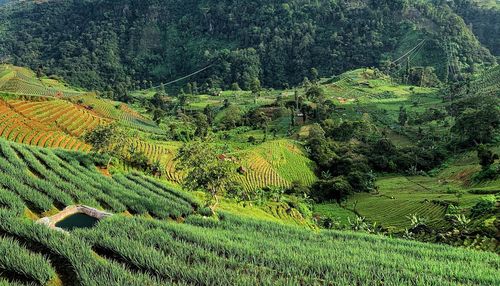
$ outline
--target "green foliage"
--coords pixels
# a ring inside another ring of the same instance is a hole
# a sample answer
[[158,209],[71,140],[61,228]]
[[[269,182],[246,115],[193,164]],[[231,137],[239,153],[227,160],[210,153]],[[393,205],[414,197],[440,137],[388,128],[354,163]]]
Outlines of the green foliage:
[[353,192],[353,189],[349,182],[343,177],[337,177],[327,180],[320,180],[313,185],[311,195],[317,202],[334,201],[340,202]]
[[[321,74],[336,74],[360,66],[378,66],[381,62],[399,57],[412,48],[425,36],[428,44],[422,49],[421,56],[414,60],[417,66],[434,66],[440,78],[445,79],[446,64],[452,61],[459,72],[482,65],[488,65],[495,61],[486,49],[482,48],[463,22],[444,1],[401,1],[378,3],[368,1],[354,5],[348,1],[318,1],[305,4],[296,0],[286,3],[260,0],[256,2],[208,0],[204,2],[166,1],[145,0],[139,3],[129,0],[119,2],[107,1],[48,1],[23,5],[12,5],[1,11],[3,26],[0,47],[1,56],[18,64],[35,67],[42,65],[46,73],[62,76],[74,85],[104,90],[115,99],[129,100],[127,89],[152,87],[152,82],[159,84],[167,79],[176,79],[211,64],[211,68],[195,76],[201,89],[206,90],[216,87],[227,88],[235,82],[244,89],[252,90],[256,78],[263,86],[284,87],[288,85],[298,85],[306,76],[315,82]],[[489,35],[496,35],[494,28],[485,29],[491,22],[478,20],[479,16],[469,17],[483,33],[481,37],[490,48],[495,48],[495,40],[487,40]],[[489,19],[494,22],[496,14],[490,14]]]
[[317,85],[313,85],[307,89],[305,94],[307,98],[311,100],[318,101],[322,99],[322,98],[324,99],[325,94],[323,89],[319,86]]
[[235,183],[231,181],[233,170],[233,165],[228,161],[220,157],[220,153],[214,148],[199,141],[185,144],[179,151],[178,158],[179,162],[178,167],[187,173],[183,184],[189,189],[193,191],[204,191],[208,193],[210,201],[209,204],[213,214],[219,202],[219,196],[229,187]]
[[116,147],[120,140],[124,139],[119,133],[116,125],[98,125],[95,129],[88,133],[84,135],[84,140],[92,145],[93,150],[97,153],[109,153],[113,154],[116,153]]
[[11,144],[0,140],[0,165],[2,169],[2,185],[5,189],[0,196],[0,208],[7,207],[19,214],[25,210],[21,206],[21,202],[36,212],[40,213],[51,210],[55,206],[62,208],[77,203],[85,204],[97,208],[104,208],[110,211],[117,212],[129,211],[133,213],[141,214],[150,213],[155,216],[164,218],[171,217],[178,217],[193,212],[192,206],[197,204],[188,196],[169,189],[154,181],[135,174],[125,176],[117,174],[111,178],[106,177],[99,173],[88,155],[68,153],[60,150],[37,149],[15,144]]
[[482,197],[480,201],[475,205],[471,208],[471,213],[473,217],[477,217],[492,213],[495,208],[497,201],[496,197],[494,195],[490,195],[488,196]]
[[477,149],[477,155],[479,159],[480,165],[482,166],[483,170],[490,168],[490,167],[495,161],[495,160],[499,159],[499,155],[494,153],[485,146],[484,145],[480,145]]
[[500,7],[498,1],[486,0],[477,1],[471,0],[453,0],[452,3],[452,8],[461,16],[467,24],[471,26],[474,33],[483,44],[496,56],[500,55],[500,41],[498,37],[491,37],[491,35],[498,34],[500,23]]
[[0,271],[6,271],[7,275],[12,274],[18,275],[26,279],[35,281],[41,285],[46,285],[50,280],[55,278],[56,273],[51,266],[48,260],[41,255],[30,252],[27,250],[16,241],[10,238],[0,238]]
[[435,87],[439,85],[440,81],[435,72],[434,68],[430,67],[414,67],[416,68],[411,68],[408,77],[408,83],[415,86],[428,87]]
[[207,115],[206,115],[202,113],[197,113],[195,117],[195,121],[196,129],[194,135],[201,138],[205,138],[208,134],[210,126],[209,124]]
[[499,130],[500,124],[500,111],[498,108],[498,98],[493,95],[491,96],[475,96],[466,98],[451,106],[451,111],[457,114],[457,115],[455,124],[452,129],[460,138],[463,144],[471,145],[476,144],[483,144],[492,142]]
[[220,128],[224,130],[229,130],[238,126],[242,123],[243,115],[243,113],[239,107],[235,105],[231,105],[225,109],[219,121]]

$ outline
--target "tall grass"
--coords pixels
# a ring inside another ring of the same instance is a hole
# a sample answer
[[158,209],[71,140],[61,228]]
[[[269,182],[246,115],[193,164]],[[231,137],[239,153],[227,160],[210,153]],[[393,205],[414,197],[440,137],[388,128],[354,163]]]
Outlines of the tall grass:
[[[496,254],[358,233],[333,231],[317,231],[220,212],[217,218],[208,218],[196,214],[197,202],[188,194],[165,187],[160,181],[136,173],[107,177],[98,172],[87,155],[40,149],[0,141],[1,186],[0,191],[0,271],[14,275],[23,283],[46,284],[57,276],[65,284],[96,285],[342,285],[500,285],[500,259]],[[68,235],[35,223],[24,217],[25,210],[34,206],[48,208],[59,192],[65,193],[76,203],[81,203],[80,198],[84,198],[101,207],[105,206],[115,210],[129,210],[135,216],[116,214],[99,222],[94,228],[74,230]],[[183,223],[167,219],[179,216],[185,217]]]
[[53,279],[56,275],[48,260],[39,254],[32,253],[27,250],[16,241],[10,238],[0,237],[0,270],[2,270],[19,275],[29,280],[33,280],[44,286],[49,280]]

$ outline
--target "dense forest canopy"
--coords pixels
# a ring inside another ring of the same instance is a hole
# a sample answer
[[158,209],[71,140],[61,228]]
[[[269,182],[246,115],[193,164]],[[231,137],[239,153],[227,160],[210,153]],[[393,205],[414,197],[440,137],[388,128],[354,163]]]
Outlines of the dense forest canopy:
[[196,80],[206,86],[227,88],[235,83],[247,90],[257,78],[266,87],[283,87],[297,85],[311,75],[311,69],[317,69],[320,75],[332,75],[360,66],[389,67],[391,62],[426,38],[425,44],[410,64],[420,66],[433,66],[440,78],[446,80],[494,63],[495,59],[487,49],[483,48],[461,18],[449,7],[447,1],[414,1],[402,0],[366,1],[324,0],[317,1],[301,0],[248,1],[234,0],[126,0],[122,1],[102,0],[70,1],[23,2],[2,8],[0,22],[0,60],[41,70],[45,73],[58,75],[75,85],[93,89],[120,91],[135,88],[143,88],[183,76],[212,64],[211,68],[197,76]]
[[454,0],[453,6],[455,11],[460,15],[471,28],[474,33],[484,46],[485,45],[495,56],[500,56],[500,32],[500,1],[484,1],[462,0]]

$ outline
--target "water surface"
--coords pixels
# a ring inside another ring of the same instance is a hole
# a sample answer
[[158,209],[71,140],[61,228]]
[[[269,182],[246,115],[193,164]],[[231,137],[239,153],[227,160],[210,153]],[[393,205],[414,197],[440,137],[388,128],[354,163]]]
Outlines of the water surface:
[[58,227],[68,231],[70,231],[76,228],[91,228],[95,226],[99,220],[86,214],[82,213],[78,213],[67,217],[57,223],[56,222],[56,227]]

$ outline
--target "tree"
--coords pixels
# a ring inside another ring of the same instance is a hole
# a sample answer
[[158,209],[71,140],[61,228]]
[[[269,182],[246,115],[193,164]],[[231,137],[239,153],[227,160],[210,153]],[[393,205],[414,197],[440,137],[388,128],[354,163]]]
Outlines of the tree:
[[398,120],[401,127],[405,126],[408,120],[408,117],[406,109],[402,106],[400,106]]
[[152,112],[153,116],[152,120],[157,124],[159,125],[161,122],[161,121],[165,115],[165,113],[162,109],[158,108],[153,108]]
[[458,115],[456,119],[455,124],[452,128],[452,131],[456,133],[469,145],[474,144],[490,143],[498,132],[498,129],[500,125],[500,111],[492,101],[493,105],[484,103],[476,108],[467,108]]
[[494,164],[495,160],[499,159],[499,158],[498,154],[493,153],[490,149],[489,151],[486,146],[482,144],[478,146],[477,151],[477,155],[478,157],[483,170],[485,170],[489,169],[492,164]]
[[326,180],[320,180],[313,185],[311,195],[314,200],[318,202],[335,201],[339,203],[345,199],[349,195],[353,192],[352,188],[348,181],[342,176],[341,176]]
[[316,83],[318,82],[319,78],[319,73],[317,69],[315,68],[311,68],[310,72],[311,78],[311,82],[315,84]]
[[209,196],[208,205],[214,215],[219,202],[219,196],[233,184],[231,181],[232,171],[232,163],[222,158],[215,148],[209,144],[201,141],[196,141],[184,145],[180,150],[177,158],[179,163],[177,167],[186,172],[186,176],[184,182],[184,186],[190,190],[195,191],[203,191]]
[[120,155],[119,151],[122,146],[124,135],[122,131],[114,124],[109,124],[107,125],[98,125],[95,129],[90,132],[85,134],[83,138],[88,143],[92,146],[92,151],[96,154],[105,154],[110,156],[107,166],[111,163],[112,158]]
[[206,115],[202,113],[197,113],[194,119],[196,120],[194,122],[196,126],[195,135],[201,138],[205,138],[208,134],[208,131],[210,127],[209,122],[208,124],[208,119]]
[[223,113],[223,115],[220,121],[221,126],[219,126],[223,129],[228,130],[237,126],[241,123],[242,119],[242,112],[240,108],[238,106],[234,105],[229,105],[229,106]]
[[261,83],[259,79],[258,78],[254,78],[251,82],[250,85],[250,89],[253,95],[258,96],[261,90]]
[[236,82],[234,83],[232,83],[230,89],[233,91],[240,91],[241,89],[238,83]]
[[213,124],[215,118],[217,114],[217,107],[213,106],[211,106],[208,104],[207,104],[204,109],[203,112],[204,115],[206,115],[207,119],[209,125]]
[[42,76],[43,78],[43,66],[41,65],[40,64],[36,70],[36,77],[40,79]]
[[317,100],[315,101],[321,100],[324,98],[325,94],[324,95],[324,90],[318,85],[313,85],[309,87],[306,92],[306,97],[311,100]]
[[181,110],[183,110],[185,106],[187,103],[187,95],[185,93],[181,92],[178,96],[178,104]]
[[256,117],[255,120],[256,120],[255,124],[260,128],[264,129],[264,137],[263,141],[266,141],[267,139],[269,123],[271,122],[271,118],[270,118],[263,112],[259,112]]

